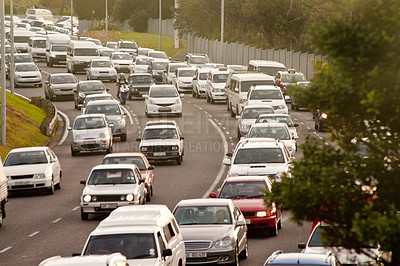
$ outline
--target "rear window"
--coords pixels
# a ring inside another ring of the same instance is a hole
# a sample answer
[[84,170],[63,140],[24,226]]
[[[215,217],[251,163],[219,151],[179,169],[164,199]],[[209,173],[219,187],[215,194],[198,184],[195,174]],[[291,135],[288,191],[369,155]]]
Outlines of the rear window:
[[274,85],[274,80],[270,79],[272,80],[265,80],[247,81],[242,81],[241,84],[241,92],[248,92],[251,86],[260,85]]
[[242,164],[263,163],[285,163],[284,156],[282,150],[279,148],[249,148],[247,149],[242,149],[238,150],[234,160],[234,164]]
[[125,157],[109,157],[104,159],[102,164],[134,164],[138,166],[139,170],[143,171],[147,170],[145,162],[144,162],[142,157],[138,156],[127,156]]

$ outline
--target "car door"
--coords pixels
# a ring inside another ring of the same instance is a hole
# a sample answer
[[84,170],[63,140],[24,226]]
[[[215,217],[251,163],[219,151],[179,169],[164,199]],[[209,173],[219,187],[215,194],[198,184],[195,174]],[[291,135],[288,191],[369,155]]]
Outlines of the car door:
[[54,178],[54,183],[58,183],[60,180],[60,176],[61,168],[57,157],[52,150],[48,149],[46,149],[46,153],[49,160],[49,164],[51,169],[52,174]]
[[[238,226],[234,229],[237,237],[237,241],[239,250],[238,252],[241,252],[245,247],[247,240],[247,226]],[[243,221],[244,223],[246,222],[245,218],[239,208],[232,202],[233,215],[234,219],[234,224],[238,221]]]
[[138,168],[135,168],[136,183],[137,183],[139,188],[138,190],[138,194],[139,194],[141,199],[144,199],[145,197],[145,192],[144,194],[145,188],[145,182],[140,182],[139,179],[143,179],[142,178],[141,174]]

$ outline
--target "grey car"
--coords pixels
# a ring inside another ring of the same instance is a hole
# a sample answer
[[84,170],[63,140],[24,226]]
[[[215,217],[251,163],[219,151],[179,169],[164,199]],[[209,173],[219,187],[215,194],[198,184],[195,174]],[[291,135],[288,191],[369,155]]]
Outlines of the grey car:
[[47,79],[44,83],[44,90],[45,98],[52,100],[58,98],[69,98],[73,99],[74,94],[73,90],[78,86],[78,81],[74,74],[67,73],[58,73],[49,75]]
[[239,139],[247,134],[252,124],[254,124],[258,117],[262,114],[274,114],[275,112],[273,108],[269,106],[261,105],[254,105],[250,106],[245,106],[240,116],[235,116],[238,120],[237,127],[237,138]]
[[109,154],[112,150],[112,134],[111,129],[108,124],[105,114],[90,114],[88,115],[80,115],[76,117],[74,121],[73,126],[68,128],[69,131],[71,131],[71,152],[72,156],[77,156],[80,152],[85,151],[104,151]]
[[129,99],[132,99],[133,97],[143,99],[141,95],[148,94],[150,87],[155,84],[152,74],[148,73],[133,73],[135,74],[130,74],[128,79],[129,83]]
[[123,111],[118,101],[116,100],[99,100],[97,101],[92,101],[88,103],[85,109],[84,114],[104,114],[106,117],[112,130],[113,137],[120,137],[121,142],[125,142],[127,138],[127,133],[126,120],[125,118],[127,114],[125,111]]
[[247,228],[245,219],[240,210],[231,199],[193,199],[180,201],[174,209],[173,213],[178,223],[184,239],[186,252],[187,264],[202,264],[207,263],[226,264],[231,263],[238,265],[239,258],[247,258],[248,254],[247,233]]
[[77,86],[73,91],[74,91],[74,101],[75,109],[81,110],[80,109],[82,108],[84,100],[87,95],[93,94],[97,94],[101,93],[106,94],[109,90],[110,89],[106,88],[102,81],[96,80],[92,80],[94,81],[80,81]]

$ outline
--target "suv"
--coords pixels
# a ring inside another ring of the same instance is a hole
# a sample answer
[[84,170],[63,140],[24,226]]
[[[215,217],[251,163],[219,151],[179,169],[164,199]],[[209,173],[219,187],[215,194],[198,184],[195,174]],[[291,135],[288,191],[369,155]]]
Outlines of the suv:
[[224,159],[222,164],[230,166],[227,177],[235,176],[262,175],[267,175],[276,180],[279,181],[282,174],[288,172],[291,162],[291,158],[289,152],[283,142],[270,138],[256,138],[252,139],[243,139],[239,141],[233,153],[227,153],[227,157],[231,155],[232,159]]
[[226,101],[225,88],[226,82],[230,72],[225,67],[223,68],[212,69],[209,73],[206,85],[206,96],[207,102],[211,103],[212,104],[216,102],[214,101]]
[[187,54],[184,61],[191,66],[196,67],[202,66],[208,63],[211,63],[211,61],[207,54],[194,54],[188,53],[190,54]]
[[190,66],[186,63],[182,62],[174,62],[168,64],[166,69],[162,75],[162,83],[167,84],[172,84],[172,79],[174,78],[176,71],[177,68],[189,67]]
[[197,68],[197,69],[192,80],[192,96],[198,98],[199,98],[206,95],[206,90],[207,80],[210,69],[208,68]]
[[289,96],[287,94],[287,89],[289,86],[293,86],[297,84],[297,82],[303,81],[307,81],[306,77],[305,76],[302,72],[297,71],[294,69],[289,69],[286,71],[278,71],[275,76],[275,81],[276,85],[280,86],[285,96],[286,101],[290,101],[291,100]]
[[133,55],[137,55],[138,45],[133,41],[124,41],[120,40],[122,41],[118,41],[117,50],[120,52],[126,52]]
[[258,85],[250,88],[249,92],[248,92],[246,105],[250,106],[251,105],[258,105],[260,104],[270,106],[275,110],[275,113],[284,114],[288,114],[288,108],[286,104],[285,99],[279,87],[271,85]]
[[143,131],[141,138],[137,138],[137,141],[140,141],[139,150],[146,156],[149,161],[168,160],[175,160],[179,166],[183,160],[184,153],[183,140],[184,139],[181,135],[180,128],[176,125],[162,124],[160,125],[154,125],[146,126]]

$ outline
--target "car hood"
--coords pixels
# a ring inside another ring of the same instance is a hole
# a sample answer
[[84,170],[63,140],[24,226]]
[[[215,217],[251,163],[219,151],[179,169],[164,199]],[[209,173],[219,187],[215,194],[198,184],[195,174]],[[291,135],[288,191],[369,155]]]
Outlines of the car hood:
[[179,139],[151,139],[147,140],[143,140],[140,142],[140,146],[155,146],[153,145],[162,146],[179,145],[180,141]]
[[241,119],[240,122],[240,124],[245,125],[251,125],[255,123],[256,121],[256,119]]
[[220,89],[225,89],[225,83],[211,83],[211,85],[213,88]]
[[148,65],[135,65],[135,70],[136,72],[141,71],[147,72],[149,67]]
[[51,84],[51,88],[56,89],[72,89],[77,87],[77,83],[67,83],[65,84]]
[[179,81],[186,82],[191,82],[193,79],[193,77],[180,77],[177,79],[179,83]]
[[136,193],[138,190],[138,185],[136,184],[113,184],[107,185],[109,184],[105,185],[86,185],[82,193],[84,195],[88,194],[93,195],[107,195],[111,194],[118,195]]
[[135,259],[127,260],[129,264],[129,265],[142,266],[152,266],[161,265],[161,262],[156,258],[153,258],[149,259]]
[[84,94],[84,95],[99,94],[104,94],[108,93],[104,90],[96,90],[94,91],[85,91],[83,92],[81,91],[79,92]]
[[[359,253],[352,249],[348,249],[337,247],[308,247],[302,252],[306,253],[310,253],[325,254],[329,251],[332,251],[337,257],[339,261],[343,264],[360,264],[373,261],[373,258],[370,257],[365,254]],[[373,254],[374,257],[378,257],[379,253],[378,249],[372,248],[365,248],[364,251],[369,254]]]
[[46,163],[42,164],[29,164],[25,165],[5,166],[4,168],[4,172],[6,176],[24,175],[27,174],[45,173],[49,165]]
[[151,100],[152,100],[157,104],[173,104],[176,100],[177,99],[179,98],[177,97],[167,97],[163,98],[151,98]]
[[130,60],[112,60],[113,63],[122,64],[130,64],[134,61]]
[[115,68],[113,67],[92,67],[91,70],[94,71],[115,71]]
[[99,135],[102,133],[106,133],[107,131],[107,129],[105,128],[101,128],[99,129],[89,129],[77,130],[73,130],[73,135],[74,139],[78,134],[80,137],[80,139],[93,138],[99,138]]
[[243,176],[244,175],[260,175],[275,174],[288,171],[287,170],[287,164],[283,163],[267,163],[263,164],[233,164],[230,169],[229,171],[231,174]]
[[285,105],[285,101],[283,100],[269,100],[266,99],[262,100],[248,100],[247,103],[249,105],[260,105],[258,104],[270,106]]
[[213,241],[213,242],[226,236],[230,236],[232,231],[233,225],[230,224],[226,225],[213,225],[207,224],[209,225],[180,225],[179,227],[182,233],[182,235],[185,241],[202,240],[206,240]]
[[22,77],[33,76],[41,76],[41,75],[39,71],[29,71],[27,72],[17,72],[14,74],[18,75]]
[[266,207],[264,203],[264,199],[262,198],[253,198],[249,199],[232,199],[242,212],[249,211],[255,211],[266,210]]
[[106,115],[107,118],[110,123],[114,123],[119,120],[124,119],[120,116],[122,115]]

